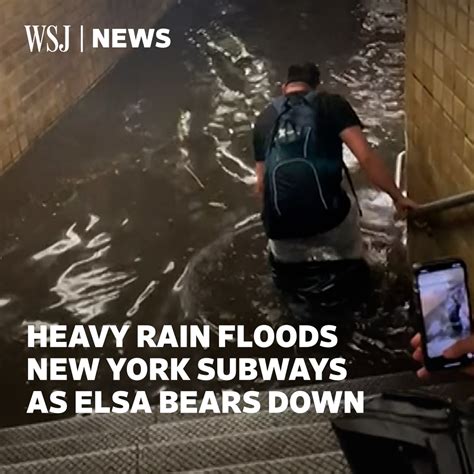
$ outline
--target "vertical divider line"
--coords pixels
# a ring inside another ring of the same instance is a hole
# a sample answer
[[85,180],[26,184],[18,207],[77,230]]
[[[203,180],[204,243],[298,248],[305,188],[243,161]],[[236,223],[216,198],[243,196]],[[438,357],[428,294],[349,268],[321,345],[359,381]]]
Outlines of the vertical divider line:
[[84,53],[84,25],[81,25],[80,28],[80,52],[83,53]]

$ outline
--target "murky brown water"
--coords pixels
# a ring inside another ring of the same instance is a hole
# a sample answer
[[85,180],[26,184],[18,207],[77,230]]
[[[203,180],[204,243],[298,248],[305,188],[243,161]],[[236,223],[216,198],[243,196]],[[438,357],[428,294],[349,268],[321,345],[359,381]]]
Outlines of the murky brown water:
[[[173,47],[166,51],[136,51],[120,63],[115,70],[62,119],[18,164],[0,179],[0,321],[2,345],[0,376],[4,386],[0,397],[1,425],[38,421],[23,414],[32,386],[25,385],[26,367],[25,331],[27,322],[157,324],[199,321],[209,323],[246,324],[249,328],[262,323],[278,324],[284,315],[270,281],[265,258],[265,241],[257,218],[258,206],[252,191],[254,176],[249,134],[254,117],[278,90],[277,84],[289,63],[300,60],[315,60],[322,66],[326,87],[347,95],[366,123],[371,141],[379,146],[391,166],[403,145],[403,1],[307,0],[208,0],[187,0],[173,8],[161,23],[173,30]],[[404,263],[404,225],[394,225],[389,199],[369,187],[358,171],[355,160],[347,153],[347,162],[354,172],[364,213],[363,228],[369,258],[378,276],[379,286],[374,295],[374,307],[356,320],[355,327],[344,338],[338,351],[347,357],[350,377],[400,370],[411,366],[407,353],[408,328],[407,299],[409,284]],[[104,372],[92,387],[109,393],[118,388]],[[46,389],[74,389],[73,384],[48,383]],[[124,355],[137,355],[130,340]],[[163,387],[151,384],[145,388],[153,394]],[[101,355],[116,355],[114,348],[107,348]],[[119,388],[133,388],[123,381]]]

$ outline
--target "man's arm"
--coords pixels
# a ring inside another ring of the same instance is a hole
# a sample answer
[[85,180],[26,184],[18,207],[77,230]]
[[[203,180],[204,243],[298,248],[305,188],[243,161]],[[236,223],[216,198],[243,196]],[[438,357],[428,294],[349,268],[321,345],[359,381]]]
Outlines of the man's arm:
[[253,132],[253,143],[254,157],[256,164],[256,181],[255,192],[259,200],[263,203],[265,164],[265,157],[267,145],[267,135],[271,132],[275,118],[276,110],[271,106],[269,106],[258,116],[255,125]]
[[256,194],[259,198],[263,199],[264,185],[264,181],[265,165],[264,161],[257,161],[256,166],[256,186],[255,188]]
[[391,196],[398,211],[404,213],[416,208],[417,204],[404,196],[398,188],[391,174],[377,152],[370,145],[365,135],[360,126],[352,126],[342,131],[340,135],[342,140],[349,148],[355,156],[373,184]]

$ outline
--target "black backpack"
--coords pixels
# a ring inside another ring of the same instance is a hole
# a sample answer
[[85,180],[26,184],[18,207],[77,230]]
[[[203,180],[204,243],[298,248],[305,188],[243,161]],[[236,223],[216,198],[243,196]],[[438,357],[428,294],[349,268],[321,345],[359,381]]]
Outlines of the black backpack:
[[310,237],[330,230],[339,225],[348,213],[350,206],[350,200],[341,188],[342,172],[346,171],[352,189],[355,193],[348,171],[342,159],[322,154],[317,142],[317,110],[316,91],[305,95],[299,94],[275,99],[272,104],[279,113],[268,141],[265,164],[263,224],[268,237],[275,240]]
[[[430,395],[425,392],[413,391],[388,393],[371,398],[366,402],[364,414],[345,416],[333,421],[333,425],[354,474],[474,474],[474,402],[453,403],[450,399]],[[470,384],[471,394],[474,388],[474,384]]]

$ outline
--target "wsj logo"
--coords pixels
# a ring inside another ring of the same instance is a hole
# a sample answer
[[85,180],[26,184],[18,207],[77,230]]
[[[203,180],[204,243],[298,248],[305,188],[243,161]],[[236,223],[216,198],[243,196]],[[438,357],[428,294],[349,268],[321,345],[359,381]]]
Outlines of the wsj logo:
[[[63,53],[69,51],[70,47],[70,39],[71,25],[65,25],[61,27],[54,25],[25,25],[26,34],[27,34],[28,45],[31,53],[35,51],[40,52],[44,51],[51,53],[61,52]],[[61,28],[63,31],[62,35],[60,32]]]
[[[93,28],[91,32],[90,47],[94,49],[144,48],[148,49],[153,48],[167,49],[171,46],[170,30],[165,28],[156,29],[106,28],[105,29]],[[28,44],[30,52],[64,53],[70,51],[71,39],[71,25],[65,25],[61,26],[53,25],[25,25]],[[82,24],[79,28],[79,43],[81,52],[85,51],[86,36],[85,32],[86,30]]]

